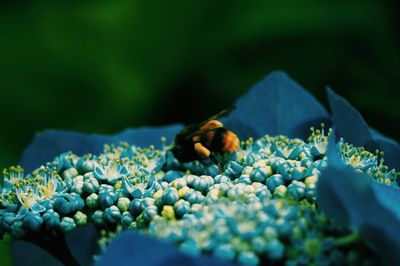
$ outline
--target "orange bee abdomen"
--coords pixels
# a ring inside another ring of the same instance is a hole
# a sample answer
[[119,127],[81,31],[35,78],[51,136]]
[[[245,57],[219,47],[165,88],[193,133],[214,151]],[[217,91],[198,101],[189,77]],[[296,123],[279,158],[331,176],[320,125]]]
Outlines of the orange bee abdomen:
[[231,152],[235,152],[239,147],[239,140],[236,134],[229,130],[228,129],[225,133],[224,140],[224,148],[223,146],[224,151],[231,153]]

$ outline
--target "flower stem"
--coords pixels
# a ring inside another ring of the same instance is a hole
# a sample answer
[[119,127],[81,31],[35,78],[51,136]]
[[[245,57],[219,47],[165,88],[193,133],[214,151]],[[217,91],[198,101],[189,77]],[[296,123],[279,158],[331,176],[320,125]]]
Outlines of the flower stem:
[[340,247],[342,246],[346,246],[354,243],[360,240],[360,236],[357,232],[353,232],[353,233],[346,236],[345,236],[335,239],[335,245]]

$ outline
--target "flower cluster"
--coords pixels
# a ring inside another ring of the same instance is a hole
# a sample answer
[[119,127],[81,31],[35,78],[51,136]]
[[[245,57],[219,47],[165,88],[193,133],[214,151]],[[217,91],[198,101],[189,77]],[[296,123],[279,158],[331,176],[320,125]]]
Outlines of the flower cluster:
[[[78,156],[69,152],[60,155],[51,162],[26,175],[21,167],[11,167],[4,171],[4,179],[0,197],[0,234],[20,239],[35,232],[45,233],[55,231],[69,232],[78,226],[82,226],[90,222],[94,223],[102,233],[99,242],[104,248],[116,231],[126,228],[140,230],[147,234],[173,242],[186,251],[193,254],[205,253],[247,265],[256,265],[263,262],[285,262],[289,265],[304,265],[315,264],[322,265],[366,262],[362,254],[367,248],[357,239],[359,243],[354,249],[344,248],[341,239],[351,234],[350,230],[336,225],[319,211],[316,205],[316,184],[322,171],[327,165],[326,155],[330,130],[326,134],[323,127],[313,131],[307,142],[282,136],[265,136],[257,140],[250,139],[244,142],[236,153],[218,157],[219,166],[210,160],[180,164],[169,151],[134,147],[122,143],[118,146],[106,145],[103,154]],[[397,172],[384,166],[382,156],[379,152],[374,154],[341,141],[337,144],[341,160],[358,170],[368,174],[378,182],[397,187]]]

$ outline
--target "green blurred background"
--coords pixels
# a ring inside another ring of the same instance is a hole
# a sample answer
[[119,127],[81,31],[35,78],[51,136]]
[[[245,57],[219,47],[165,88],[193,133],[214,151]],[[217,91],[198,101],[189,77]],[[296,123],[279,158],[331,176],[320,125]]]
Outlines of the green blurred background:
[[206,117],[230,105],[252,85],[272,70],[284,70],[325,104],[325,86],[330,85],[360,110],[369,124],[390,136],[398,139],[400,111],[397,105],[399,98],[397,89],[400,79],[400,38],[398,11],[395,2],[366,0],[360,1],[277,1],[273,3],[265,1],[139,1],[127,0],[123,1],[41,1],[25,3],[14,1],[0,3],[0,100],[0,110],[2,125],[0,132],[0,168],[17,163],[22,150],[29,143],[36,132],[48,128],[112,134],[129,127],[196,121]]
[[[284,70],[326,104],[324,87],[329,84],[360,110],[369,124],[390,136],[398,139],[400,115],[398,86],[400,79],[400,37],[398,9],[395,2],[366,0],[360,1],[246,1],[140,1],[126,0],[122,1],[29,1],[1,1],[0,6],[0,111],[2,124],[0,132],[0,168],[17,163],[22,151],[37,131],[49,128],[112,134],[129,127],[166,124],[174,122],[190,122],[204,118],[230,105],[252,85],[272,70]],[[2,265],[10,263],[9,257],[1,251]]]

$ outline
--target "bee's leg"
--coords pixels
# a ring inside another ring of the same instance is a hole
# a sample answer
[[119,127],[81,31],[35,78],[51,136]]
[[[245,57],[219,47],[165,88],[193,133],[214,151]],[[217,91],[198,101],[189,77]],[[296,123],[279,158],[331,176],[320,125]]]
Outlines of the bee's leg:
[[209,157],[211,153],[210,150],[205,147],[199,142],[198,142],[194,144],[194,148],[196,152],[200,157],[204,159]]

